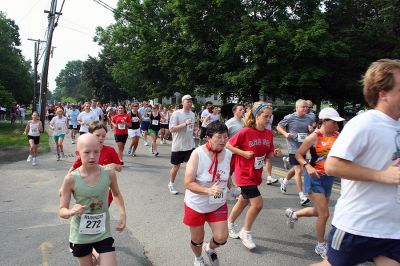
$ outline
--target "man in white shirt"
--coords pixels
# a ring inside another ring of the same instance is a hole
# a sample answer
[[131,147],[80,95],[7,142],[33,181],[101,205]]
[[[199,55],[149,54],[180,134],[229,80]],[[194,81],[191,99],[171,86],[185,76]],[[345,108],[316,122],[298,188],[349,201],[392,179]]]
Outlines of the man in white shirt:
[[375,265],[400,265],[400,120],[400,60],[381,59],[371,64],[363,78],[363,92],[365,100],[374,109],[354,117],[348,122],[332,147],[325,165],[326,174],[342,177],[341,190],[341,195],[337,202],[332,222],[333,227],[328,238],[328,248],[327,259],[318,265],[357,265],[370,260],[374,261]]
[[98,120],[103,122],[104,116],[102,109],[98,106],[98,103],[96,99],[92,99],[91,102],[91,108],[90,108],[92,112],[93,112],[98,116]]
[[189,95],[184,95],[182,98],[182,102],[183,108],[173,112],[170,120],[169,129],[172,134],[171,157],[171,161],[172,167],[170,171],[170,181],[168,185],[169,190],[171,194],[179,194],[175,187],[175,181],[178,171],[180,167],[181,163],[188,161],[193,150],[195,146],[194,137],[194,130],[195,114],[191,110],[193,102],[192,100],[193,98]]

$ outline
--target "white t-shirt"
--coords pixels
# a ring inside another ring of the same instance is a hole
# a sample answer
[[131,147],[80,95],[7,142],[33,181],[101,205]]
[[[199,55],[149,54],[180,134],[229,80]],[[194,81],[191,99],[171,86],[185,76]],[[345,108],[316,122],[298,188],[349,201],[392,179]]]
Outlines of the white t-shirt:
[[244,124],[242,119],[237,119],[236,117],[232,117],[225,123],[228,128],[228,134],[229,138],[230,138],[236,134],[239,130],[243,128]]
[[[400,201],[397,194],[398,185],[388,185],[375,182],[356,181],[341,179],[341,195],[337,202],[332,223],[336,227],[351,234],[377,238],[392,239],[400,239]],[[376,110],[371,111],[358,115],[348,122],[332,147],[328,156],[341,158],[372,169],[382,170],[387,168],[394,163],[393,156],[400,147],[400,121],[393,120],[392,118],[381,112]],[[396,135],[397,137],[397,148],[396,145]]]
[[53,131],[54,136],[57,136],[68,133],[67,132],[67,118],[63,116],[60,118],[58,116],[54,116],[50,122],[50,126],[51,124],[54,128],[54,133]]
[[204,122],[205,118],[211,114],[208,110],[209,109],[204,109],[201,113],[201,114],[200,118],[202,122],[201,127],[207,127],[208,123],[207,124]]
[[186,151],[194,149],[195,145],[194,138],[193,140],[194,130],[195,114],[191,111],[185,112],[181,109],[174,112],[173,113],[170,120],[169,126],[170,130],[171,128],[184,123],[189,119],[191,119],[193,123],[178,131],[172,133],[172,140],[171,151],[173,152],[182,151]]
[[103,117],[103,112],[101,108],[100,107],[92,108],[91,106],[91,111],[95,113],[99,118],[102,117]]
[[79,120],[80,119],[83,123],[80,128],[80,132],[88,132],[88,126],[91,122],[95,121],[99,121],[99,116],[95,113],[93,111],[87,112],[84,111],[79,114],[77,119]]
[[[210,195],[202,195],[194,193],[186,188],[185,195],[185,202],[187,206],[196,211],[200,213],[208,213],[216,210],[225,204],[225,202],[217,203],[210,203]],[[212,178],[212,174],[209,173],[209,169],[212,163],[211,159],[204,150],[205,148],[204,146],[200,146],[193,152],[197,152],[199,158],[197,172],[196,182],[200,185],[206,187],[210,187],[213,185]],[[226,190],[225,191],[226,194],[227,183],[229,176],[230,168],[230,164],[232,153],[225,149],[225,154],[224,159],[220,162],[218,162],[217,174],[219,174],[220,178],[220,183],[219,187]]]

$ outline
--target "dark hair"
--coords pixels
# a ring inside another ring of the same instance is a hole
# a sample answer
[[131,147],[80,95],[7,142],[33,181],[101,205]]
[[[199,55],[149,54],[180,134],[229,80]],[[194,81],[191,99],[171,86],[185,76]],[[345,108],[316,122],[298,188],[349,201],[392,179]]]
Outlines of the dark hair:
[[204,104],[206,105],[213,104],[211,101],[208,101]]
[[213,135],[217,133],[221,134],[226,133],[228,133],[228,129],[226,125],[221,121],[215,121],[207,125],[206,130],[206,136],[212,138]]
[[107,126],[101,122],[99,121],[94,121],[89,124],[89,133],[93,133],[95,131],[100,129],[104,129],[107,133],[108,129],[107,131]]
[[244,107],[244,105],[242,104],[235,104],[232,109],[232,112],[235,113],[236,109],[240,106]]

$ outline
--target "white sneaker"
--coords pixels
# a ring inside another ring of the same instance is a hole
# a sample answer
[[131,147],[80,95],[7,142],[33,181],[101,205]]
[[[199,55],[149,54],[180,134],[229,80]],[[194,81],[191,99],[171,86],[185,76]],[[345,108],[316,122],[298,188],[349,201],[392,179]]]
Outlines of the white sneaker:
[[279,179],[280,185],[280,191],[285,194],[286,192],[287,186],[284,182],[284,179],[282,178]]
[[56,155],[57,161],[60,161],[60,155],[58,154]]
[[300,202],[299,202],[302,207],[303,205],[303,207],[307,205],[309,202],[310,204],[310,200],[305,196],[301,198],[300,197]]
[[298,220],[297,216],[295,219],[293,216],[295,212],[296,211],[294,211],[290,208],[289,208],[285,210],[285,214],[288,219],[287,222],[287,226],[288,224],[289,228],[293,229],[294,227],[294,225]]
[[170,193],[176,195],[179,193],[176,189],[173,183],[169,183],[168,186]]
[[327,254],[327,245],[324,241],[324,243],[317,243],[315,247],[315,250],[316,254],[317,254],[321,256],[321,258],[325,259]]
[[32,160],[32,166],[36,166],[37,164],[36,157],[33,157]]
[[75,144],[75,141],[73,140],[72,139],[71,144]]
[[29,155],[26,161],[29,162],[31,162],[32,158],[33,158],[32,155]]
[[208,252],[207,250],[208,242],[204,242],[202,247],[204,252],[205,252],[208,257],[209,261],[211,265],[212,266],[219,266],[219,262],[217,254],[215,251],[216,250],[208,249]]
[[274,184],[278,182],[278,179],[271,176],[268,176],[266,180],[266,184],[269,185],[270,185]]
[[144,146],[149,146],[149,145],[147,141],[144,141]]
[[251,250],[257,247],[256,246],[252,239],[252,236],[250,231],[247,231],[247,232],[242,228],[240,231],[239,236],[242,241],[243,245],[250,250]]
[[290,169],[289,162],[289,157],[284,156],[282,157],[284,168],[288,170]]
[[203,258],[201,257],[200,261],[199,259],[198,261],[195,257],[194,264],[192,265],[197,266],[206,266],[206,265]]
[[239,236],[239,232],[236,224],[234,223],[229,223],[228,221],[228,227],[229,237],[234,238],[232,239],[237,239],[241,238]]

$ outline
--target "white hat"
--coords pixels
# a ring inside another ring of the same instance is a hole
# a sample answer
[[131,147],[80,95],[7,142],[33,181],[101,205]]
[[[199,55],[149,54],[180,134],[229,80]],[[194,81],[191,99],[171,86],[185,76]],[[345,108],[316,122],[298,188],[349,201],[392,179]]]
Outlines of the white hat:
[[184,95],[182,98],[182,102],[184,102],[184,100],[190,100],[194,98],[190,95]]
[[329,107],[322,109],[319,114],[319,119],[328,119],[339,122],[344,121],[345,119],[339,116],[338,112],[334,109],[330,107]]

